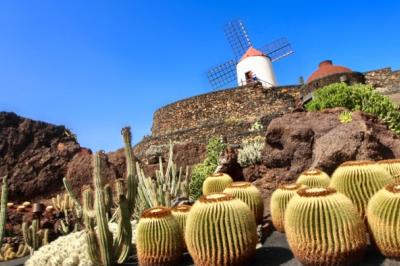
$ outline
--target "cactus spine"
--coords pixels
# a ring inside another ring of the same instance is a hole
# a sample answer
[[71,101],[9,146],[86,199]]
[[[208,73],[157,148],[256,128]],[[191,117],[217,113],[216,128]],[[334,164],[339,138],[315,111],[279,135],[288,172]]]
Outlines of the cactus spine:
[[[185,240],[185,233],[186,223],[189,212],[192,206],[183,204],[175,207],[171,209],[171,212],[174,217],[177,221],[180,227],[182,234],[182,235]],[[186,248],[186,245],[183,246]]]
[[277,231],[281,232],[285,232],[284,226],[284,222],[285,212],[288,204],[291,199],[296,193],[300,189],[306,187],[302,185],[294,183],[295,184],[288,184],[279,186],[272,194],[270,204],[270,210],[271,214],[272,222]]
[[314,187],[328,187],[330,183],[330,177],[324,172],[318,169],[309,169],[311,170],[304,171],[298,178],[296,182],[297,183],[302,184],[306,186],[311,188]]
[[22,225],[22,232],[25,243],[30,247],[31,251],[36,251],[40,247],[48,243],[48,229],[39,229],[39,223],[38,219],[34,219],[33,221],[32,219],[32,223],[29,227],[25,221]]
[[180,261],[183,250],[183,237],[177,220],[173,217],[169,208],[163,207],[154,207],[143,212],[137,226],[136,233],[137,252],[139,264],[143,266],[160,265],[173,265]]
[[207,177],[203,183],[202,192],[203,190],[203,195],[207,195],[211,193],[216,193],[221,192],[229,185],[233,182],[232,178],[227,174],[223,173],[215,173]]
[[249,207],[242,201],[229,194],[223,193],[215,193],[203,196],[191,207],[186,224],[185,235],[187,248],[196,265],[249,265],[249,260],[255,252],[256,246],[258,240],[255,219]]
[[4,176],[2,180],[3,184],[2,185],[1,194],[0,213],[0,248],[3,242],[3,238],[5,229],[7,214],[8,191],[8,189],[7,176]]
[[257,224],[261,224],[262,221],[264,208],[263,201],[261,194],[257,187],[256,187],[249,182],[233,182],[222,192],[230,194],[241,200],[247,204],[250,208],[254,215]]
[[362,255],[367,244],[366,230],[365,225],[351,201],[345,195],[338,193],[332,188],[305,188],[299,190],[289,203],[285,215],[285,229],[289,245],[296,258],[302,263],[306,265],[347,265],[356,262]]
[[377,192],[371,199],[368,204],[367,213],[368,222],[373,238],[381,253],[388,257],[392,257],[400,260],[400,181],[389,185]]
[[391,175],[395,180],[396,181],[400,182],[400,159],[387,159],[389,160],[384,160],[378,161],[378,165],[379,163],[385,170],[391,174]]
[[393,181],[393,179],[387,171],[380,165],[372,161],[350,161],[342,164],[336,169],[332,176],[330,187],[334,188],[339,192],[347,196],[355,204],[360,215],[364,220],[365,218],[366,210],[369,199],[378,191]]

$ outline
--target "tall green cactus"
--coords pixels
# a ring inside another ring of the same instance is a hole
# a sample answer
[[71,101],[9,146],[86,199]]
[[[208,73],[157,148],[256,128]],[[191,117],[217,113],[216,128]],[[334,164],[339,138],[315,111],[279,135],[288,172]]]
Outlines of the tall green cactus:
[[375,194],[368,203],[367,214],[368,223],[374,240],[381,253],[388,257],[392,257],[400,260],[400,181],[396,181],[398,182],[387,185],[384,189],[382,189]]
[[289,245],[296,258],[304,265],[351,265],[357,261],[363,254],[367,244],[366,226],[358,214],[356,208],[352,203],[345,195],[338,193],[332,188],[305,188],[297,191],[296,195],[292,197],[287,207],[285,214],[285,222],[284,226]]
[[8,182],[7,176],[4,176],[2,180],[3,180],[3,182],[1,192],[0,214],[0,248],[3,242],[3,238],[5,229],[7,214],[8,191],[8,185],[7,180]]
[[39,221],[38,219],[34,219],[33,221],[32,219],[32,223],[29,227],[25,221],[22,225],[22,232],[25,243],[31,248],[31,252],[36,250],[43,245],[44,245],[48,243],[48,229],[39,229]]

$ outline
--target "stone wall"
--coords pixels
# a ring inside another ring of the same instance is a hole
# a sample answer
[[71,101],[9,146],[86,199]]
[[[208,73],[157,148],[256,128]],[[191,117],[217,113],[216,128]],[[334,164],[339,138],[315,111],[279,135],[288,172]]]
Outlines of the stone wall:
[[381,93],[390,97],[395,103],[400,104],[400,70],[394,71],[390,68],[381,69],[370,71],[364,73],[367,84],[371,84],[373,86]]
[[206,126],[212,124],[216,124],[226,122],[247,122],[254,123],[265,114],[285,110],[294,105],[294,100],[299,94],[299,86],[288,86],[265,89],[261,85],[252,85],[218,91],[196,96],[170,104],[157,110],[154,114],[152,133],[152,137],[168,134],[182,130]]

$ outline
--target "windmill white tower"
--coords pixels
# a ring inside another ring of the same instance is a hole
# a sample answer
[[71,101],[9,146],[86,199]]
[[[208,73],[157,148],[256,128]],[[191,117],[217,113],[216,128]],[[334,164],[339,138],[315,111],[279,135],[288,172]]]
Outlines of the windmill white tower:
[[273,69],[272,63],[293,53],[290,43],[284,38],[279,39],[265,46],[259,50],[255,49],[252,44],[242,21],[238,20],[235,20],[228,23],[225,28],[225,34],[236,58],[209,70],[207,74],[210,83],[215,89],[220,88],[224,85],[233,81],[236,79],[239,86],[256,82],[260,82],[265,87],[270,87],[277,86],[276,78]]

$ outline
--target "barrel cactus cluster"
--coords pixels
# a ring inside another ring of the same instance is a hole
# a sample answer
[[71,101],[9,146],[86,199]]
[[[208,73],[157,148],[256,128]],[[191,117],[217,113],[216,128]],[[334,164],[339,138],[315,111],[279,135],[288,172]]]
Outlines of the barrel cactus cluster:
[[382,166],[395,180],[400,182],[400,159],[386,159],[388,160],[384,160],[378,161],[378,164]]
[[305,171],[304,171],[298,178],[296,182],[300,184],[302,184],[308,187],[328,187],[330,183],[330,179],[329,175],[322,171],[318,169],[310,169]]

